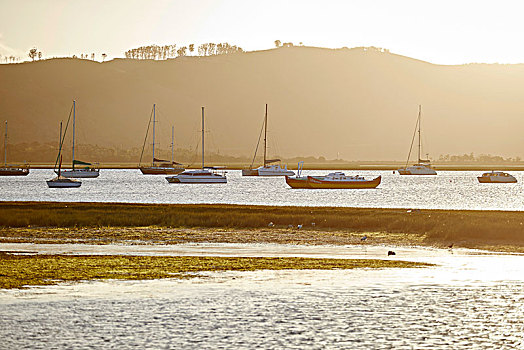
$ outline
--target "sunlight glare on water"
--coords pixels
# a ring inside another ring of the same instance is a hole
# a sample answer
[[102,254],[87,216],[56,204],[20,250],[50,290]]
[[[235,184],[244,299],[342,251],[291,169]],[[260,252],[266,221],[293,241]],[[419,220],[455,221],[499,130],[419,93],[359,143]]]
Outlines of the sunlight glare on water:
[[[117,281],[75,283],[21,290],[0,291],[0,336],[6,348],[79,348],[93,346],[104,348],[182,348],[198,349],[233,348],[290,348],[305,349],[342,348],[359,349],[422,348],[484,349],[521,348],[524,344],[524,255],[505,255],[459,249],[453,251],[429,248],[407,248],[380,246],[336,246],[307,247],[271,244],[188,244],[147,251],[154,255],[177,255],[182,251],[188,254],[243,256],[298,256],[362,258],[385,258],[387,250],[396,249],[398,259],[436,263],[435,267],[413,269],[268,271],[207,273],[190,280]],[[127,250],[114,247],[121,254],[130,254],[134,246],[128,246]],[[9,249],[20,250],[29,249],[21,245],[8,245]],[[111,252],[112,247],[100,246],[100,251]],[[52,249],[52,244],[41,248],[44,253]],[[69,247],[65,246],[53,248],[58,252]]]
[[[389,171],[347,171],[346,174],[363,175],[367,177],[382,176],[382,182],[377,189],[359,190],[310,190],[292,189],[287,186],[283,177],[242,177],[239,170],[228,171],[228,184],[169,184],[163,176],[144,176],[137,170],[107,170],[103,169],[98,179],[83,179],[81,188],[75,189],[49,189],[44,181],[53,177],[52,170],[32,170],[27,177],[12,178],[0,177],[0,201],[52,201],[97,202],[152,203],[208,203],[270,205],[325,206],[393,208],[524,210],[524,172],[512,172],[519,182],[515,184],[479,184],[476,178],[482,172],[466,171],[442,171],[436,176],[400,176]],[[320,175],[329,171],[307,171],[303,174]]]

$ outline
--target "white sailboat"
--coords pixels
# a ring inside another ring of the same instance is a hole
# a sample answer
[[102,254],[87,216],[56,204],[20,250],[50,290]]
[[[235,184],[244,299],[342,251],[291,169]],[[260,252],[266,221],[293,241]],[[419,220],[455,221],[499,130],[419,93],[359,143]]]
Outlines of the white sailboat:
[[431,166],[429,159],[421,159],[421,107],[419,104],[419,111],[415,131],[416,133],[418,128],[418,162],[414,165],[407,167],[412,150],[415,133],[413,137],[405,167],[397,170],[400,175],[437,175],[437,173]]
[[62,158],[61,152],[63,143],[62,134],[62,121],[60,124],[60,132],[58,160],[59,160],[58,165],[57,176],[51,180],[47,180],[46,182],[49,188],[75,188],[80,187],[82,183],[80,181],[64,177],[63,177],[61,172]]
[[252,168],[256,156],[256,152],[258,148],[258,143],[253,160],[253,161],[249,169],[242,169],[242,176],[293,176],[296,174],[292,171],[287,169],[287,165],[282,166],[276,163],[280,162],[280,159],[267,159],[267,104],[266,104],[264,124],[264,152],[263,165],[255,169]]
[[155,157],[155,135],[156,113],[156,104],[153,104],[153,121],[152,136],[153,140],[152,147],[152,164],[148,166],[142,166],[141,163],[142,157],[146,143],[148,129],[146,132],[146,138],[145,138],[141,157],[139,163],[139,168],[144,175],[160,175],[179,174],[185,170],[181,164],[174,161],[174,127],[172,127],[172,140],[171,144],[172,158],[170,163],[168,160],[159,159]]
[[202,107],[202,168],[195,170],[187,170],[179,174],[172,176],[165,177],[169,183],[185,183],[198,184],[221,183],[227,183],[225,172],[220,172],[218,167],[205,167],[204,146],[204,107]]
[[[65,170],[61,172],[63,177],[70,178],[95,178],[99,176],[99,169],[96,168],[90,163],[78,160],[75,159],[75,137],[76,115],[76,102],[77,101],[73,100],[73,120],[72,143],[72,170]],[[75,167],[76,166],[82,166],[81,168]]]

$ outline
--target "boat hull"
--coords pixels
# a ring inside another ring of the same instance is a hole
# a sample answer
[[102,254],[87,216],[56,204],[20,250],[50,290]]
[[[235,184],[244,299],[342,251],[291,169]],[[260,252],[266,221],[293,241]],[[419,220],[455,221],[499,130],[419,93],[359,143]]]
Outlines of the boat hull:
[[186,169],[182,168],[161,167],[139,167],[139,168],[143,175],[175,175],[181,173]]
[[242,172],[242,176],[293,176],[296,174],[292,171],[278,166],[270,166],[266,167],[260,167],[256,169],[243,169]]
[[80,187],[82,183],[79,181],[65,181],[59,180],[61,181],[48,180],[46,182],[49,188],[76,188]]
[[[97,178],[99,175],[99,170],[62,170],[60,175],[66,178]],[[55,173],[59,173],[56,170]]]
[[413,166],[415,167],[410,167],[399,169],[397,170],[400,175],[437,175],[436,171],[434,169],[427,167],[417,167]]
[[0,168],[0,176],[27,176],[29,173],[29,168]]
[[517,183],[517,181],[515,177],[509,176],[505,178],[498,176],[490,176],[488,177],[477,177],[479,183]]
[[166,179],[169,183],[182,184],[204,184],[223,183],[227,183],[227,178],[225,177],[220,176],[212,177],[206,176],[208,177],[196,177],[198,176],[186,177],[174,176],[172,177],[166,177]]
[[372,189],[377,187],[381,182],[381,175],[372,180],[361,180],[337,181],[323,180],[316,177],[308,176],[309,186],[314,189]]
[[242,169],[242,176],[259,176],[258,171],[258,169]]
[[286,182],[291,188],[296,189],[308,189],[313,188],[309,185],[308,178],[306,177],[292,177],[286,176]]
[[372,189],[377,187],[381,182],[381,175],[372,180],[362,180],[342,181],[338,181],[322,180],[321,177],[316,177],[308,176],[306,177],[286,177],[286,182],[291,188],[296,189]]

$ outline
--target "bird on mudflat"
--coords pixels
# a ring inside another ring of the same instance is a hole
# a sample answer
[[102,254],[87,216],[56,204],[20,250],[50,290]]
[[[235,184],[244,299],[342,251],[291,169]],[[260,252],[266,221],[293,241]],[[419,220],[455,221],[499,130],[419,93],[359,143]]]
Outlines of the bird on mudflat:
[[367,239],[367,236],[365,235],[359,240],[364,241]]
[[397,254],[395,252],[390,250],[389,252],[388,250],[388,256],[395,255]]

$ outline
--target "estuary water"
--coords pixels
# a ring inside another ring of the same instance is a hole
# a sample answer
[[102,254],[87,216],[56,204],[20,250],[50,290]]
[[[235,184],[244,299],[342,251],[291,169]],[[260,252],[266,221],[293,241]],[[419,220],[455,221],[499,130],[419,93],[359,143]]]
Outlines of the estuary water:
[[[360,207],[397,208],[449,209],[524,210],[524,172],[511,172],[519,182],[515,184],[479,184],[476,177],[481,173],[474,171],[442,171],[436,176],[400,176],[390,171],[347,171],[346,174],[363,175],[367,177],[382,176],[382,182],[377,189],[360,190],[292,189],[288,187],[283,177],[242,177],[240,171],[227,171],[228,184],[169,184],[163,176],[144,176],[137,170],[102,170],[99,178],[82,180],[82,187],[75,189],[49,189],[44,181],[53,177],[52,170],[33,169],[27,177],[0,177],[0,201],[55,201],[88,202],[161,203],[211,203],[234,204]],[[304,174],[317,175],[325,174],[330,171],[305,171]]]
[[[183,244],[185,245],[154,247],[77,245],[73,254],[95,253],[110,254],[260,256],[295,256],[387,259],[387,250],[395,250],[397,255],[389,258],[434,263],[435,267],[408,269],[385,269],[229,272],[200,274],[194,279],[176,280],[83,282],[17,290],[0,290],[0,348],[14,349],[91,348],[231,349],[413,349],[511,349],[524,347],[524,256],[499,254],[463,249],[406,248],[385,246],[301,246],[271,244]],[[66,253],[71,247],[67,245],[25,245],[9,244],[2,247],[9,250]]]

